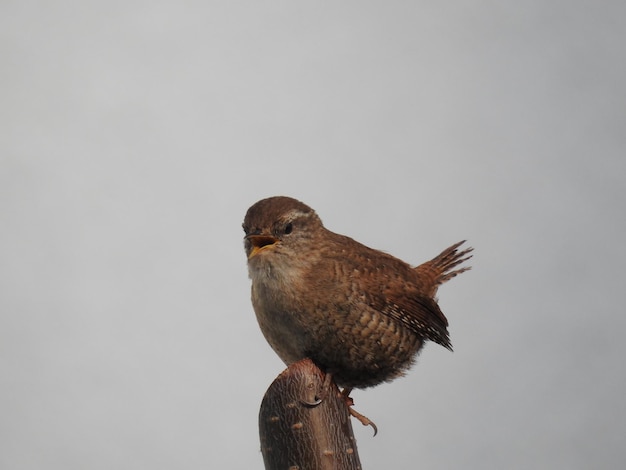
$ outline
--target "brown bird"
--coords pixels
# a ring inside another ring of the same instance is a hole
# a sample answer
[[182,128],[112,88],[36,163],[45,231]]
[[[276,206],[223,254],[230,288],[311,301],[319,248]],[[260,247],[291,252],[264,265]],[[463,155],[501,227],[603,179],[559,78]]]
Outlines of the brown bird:
[[262,332],[273,349],[287,365],[307,357],[331,374],[337,384],[348,389],[369,387],[400,377],[411,365],[426,340],[433,341],[451,350],[446,318],[436,303],[435,296],[439,285],[470,268],[452,269],[471,257],[472,248],[457,251],[462,242],[453,245],[431,260],[414,268],[401,260],[380,251],[369,248],[348,237],[327,230],[314,210],[301,202],[289,197],[273,197],[257,202],[248,210],[243,223],[245,248],[252,285],[252,303]]

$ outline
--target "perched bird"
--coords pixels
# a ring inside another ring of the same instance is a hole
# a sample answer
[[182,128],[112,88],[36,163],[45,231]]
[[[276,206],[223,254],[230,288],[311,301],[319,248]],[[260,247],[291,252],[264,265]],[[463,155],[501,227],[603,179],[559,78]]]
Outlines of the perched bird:
[[454,268],[471,257],[472,247],[459,252],[461,242],[453,245],[431,260],[414,267],[386,253],[367,247],[348,237],[334,233],[325,228],[315,211],[303,203],[292,198],[279,196],[261,200],[249,208],[243,222],[245,250],[248,258],[249,275],[252,281],[252,303],[262,332],[273,349],[287,365],[307,357],[331,375],[337,384],[348,389],[369,387],[400,377],[411,366],[426,339],[451,349],[446,319],[435,299],[438,286],[470,267]]

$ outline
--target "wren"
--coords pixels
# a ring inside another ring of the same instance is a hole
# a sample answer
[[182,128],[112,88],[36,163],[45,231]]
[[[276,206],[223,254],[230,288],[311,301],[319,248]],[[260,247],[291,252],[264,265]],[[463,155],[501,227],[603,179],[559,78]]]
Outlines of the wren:
[[331,373],[337,384],[348,389],[371,387],[403,375],[414,361],[427,339],[451,350],[447,320],[434,298],[440,285],[470,268],[458,266],[471,257],[472,247],[460,251],[461,242],[454,244],[429,261],[414,267],[388,254],[368,247],[352,239],[326,229],[314,209],[293,198],[279,196],[261,200],[248,209],[243,223],[245,248],[252,285],[251,299],[261,331],[273,349],[287,365],[308,357],[325,371]]

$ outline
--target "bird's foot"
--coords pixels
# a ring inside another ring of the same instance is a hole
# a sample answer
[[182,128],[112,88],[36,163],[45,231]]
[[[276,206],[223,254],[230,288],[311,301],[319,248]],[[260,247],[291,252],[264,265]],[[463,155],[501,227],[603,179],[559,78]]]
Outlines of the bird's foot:
[[[308,399],[300,400],[302,404],[309,407],[315,407],[321,404],[327,397],[331,388],[332,378],[332,373],[328,372],[325,376],[324,380],[319,390],[314,393],[312,401]],[[354,417],[365,426],[371,426],[374,431],[374,436],[376,436],[378,429],[375,423],[367,417],[353,409],[354,402],[350,395],[352,388],[344,388],[341,395],[348,408],[349,414]]]
[[354,402],[352,398],[349,396],[352,390],[351,388],[344,388],[341,394],[348,408],[350,415],[354,417],[358,420],[365,426],[371,426],[374,431],[374,435],[375,437],[378,431],[376,424],[368,418],[362,414],[353,409]]
[[306,406],[313,407],[317,406],[322,403],[324,399],[328,396],[329,391],[331,387],[332,377],[332,373],[326,373],[324,380],[321,387],[315,394],[312,401],[306,400],[302,400],[302,403]]

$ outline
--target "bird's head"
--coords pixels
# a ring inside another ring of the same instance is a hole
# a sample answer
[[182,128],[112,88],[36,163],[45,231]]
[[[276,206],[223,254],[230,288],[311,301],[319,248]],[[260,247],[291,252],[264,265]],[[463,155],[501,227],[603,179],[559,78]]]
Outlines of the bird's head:
[[245,233],[244,244],[249,264],[258,262],[262,259],[270,263],[284,257],[293,257],[298,253],[298,258],[302,260],[302,253],[316,247],[315,239],[324,229],[320,219],[312,208],[293,198],[281,196],[277,196],[261,200],[249,208],[244,219],[243,228]]

